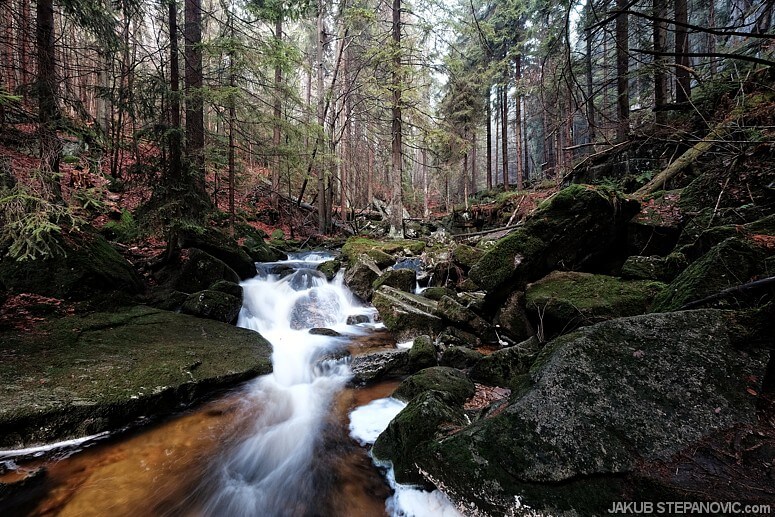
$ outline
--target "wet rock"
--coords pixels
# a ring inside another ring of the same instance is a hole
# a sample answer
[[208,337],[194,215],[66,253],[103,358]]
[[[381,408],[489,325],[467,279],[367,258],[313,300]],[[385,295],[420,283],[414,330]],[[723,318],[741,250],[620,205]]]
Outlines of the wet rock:
[[352,357],[351,368],[353,376],[352,382],[356,384],[365,384],[375,382],[381,379],[394,376],[407,375],[408,354],[408,350],[404,349],[392,349],[365,354]]
[[523,291],[515,291],[507,297],[502,306],[497,309],[494,320],[497,330],[501,337],[507,337],[513,341],[518,342],[523,341],[536,334],[534,328],[527,315],[525,304],[525,295]]
[[443,287],[429,287],[422,292],[422,296],[430,299],[435,301],[439,301],[443,296],[456,296],[456,292],[454,290]]
[[409,403],[390,423],[384,432],[379,435],[372,449],[372,456],[379,461],[392,461],[396,482],[424,485],[428,482],[419,472],[416,465],[426,453],[430,445],[450,431],[462,427],[466,423],[462,409],[453,406],[446,399],[444,394],[436,391],[427,391],[413,398]]
[[444,327],[442,319],[435,314],[437,303],[421,296],[410,294],[388,286],[382,286],[375,292],[372,302],[379,313],[386,327],[396,334],[398,341],[404,341],[418,335],[424,334],[435,335]]
[[517,496],[532,508],[554,514],[573,509],[580,515],[604,514],[613,500],[670,500],[670,493],[648,492],[655,487],[626,481],[644,461],[669,457],[715,431],[755,419],[756,398],[747,392],[752,374],[759,379],[765,365],[759,355],[741,352],[739,345],[748,339],[746,327],[736,323],[736,313],[712,310],[703,310],[637,316],[607,321],[558,338],[546,346],[531,369],[528,382],[522,383],[503,410],[476,422],[453,435],[431,444],[427,453],[417,459],[418,466],[455,501],[483,514],[506,514]]
[[408,354],[408,369],[411,371],[417,371],[437,365],[435,346],[430,336],[424,335],[414,339],[413,344]]
[[384,285],[392,287],[407,292],[411,293],[414,291],[415,279],[415,272],[410,269],[398,269],[394,270],[388,270],[383,273],[373,282],[372,287],[375,290]]
[[341,268],[341,262],[338,260],[329,260],[324,262],[323,262],[317,266],[317,270],[323,273],[328,281],[333,280],[336,275]]
[[451,346],[442,352],[441,358],[439,362],[440,366],[456,368],[460,370],[464,370],[472,367],[478,363],[485,356],[479,352],[463,346]]
[[193,231],[186,231],[180,236],[181,248],[196,248],[204,251],[223,262],[236,272],[240,279],[247,279],[256,275],[255,262],[246,251],[239,247],[234,239],[215,229],[209,228],[201,232]]
[[[759,247],[745,240],[733,237],[725,240],[713,248],[705,255],[690,265],[679,275],[655,298],[652,310],[658,312],[676,310],[688,303],[719,292],[729,287],[746,283],[758,274],[765,273],[765,263],[766,253]],[[724,304],[730,304],[728,299]]]
[[65,238],[58,239],[58,245],[62,248],[52,256],[33,260],[17,261],[7,256],[0,259],[0,283],[10,292],[23,292],[64,299],[81,300],[93,297],[97,293],[121,293],[136,294],[142,292],[144,288],[142,281],[130,263],[121,256],[102,236],[95,234],[72,232]]
[[[271,372],[271,346],[258,333],[211,320],[140,306],[107,313],[94,313],[84,316],[68,316],[39,323],[36,333],[0,332],[0,373],[5,389],[0,390],[0,447],[15,448],[118,429],[132,422],[142,415],[152,416],[180,410],[182,404],[188,404],[218,389],[232,386],[256,376]],[[23,354],[10,354],[12,350],[24,350]]]
[[316,270],[305,268],[300,268],[287,276],[289,284],[294,291],[301,291],[325,284],[326,280],[324,273]]
[[308,294],[298,298],[291,310],[290,323],[290,327],[295,330],[307,329],[317,327],[325,327],[333,325],[337,323],[336,316],[341,310],[339,299],[332,293],[322,292],[315,290],[311,290]]
[[541,349],[540,343],[534,336],[520,343],[494,352],[482,358],[473,368],[470,373],[471,379],[484,384],[505,387],[517,387],[522,380],[520,376],[526,374],[535,361]]
[[362,314],[358,314],[356,315],[351,315],[347,317],[346,322],[347,325],[356,325],[370,322],[369,316]]
[[245,238],[243,249],[254,262],[273,262],[287,259],[287,254],[280,250],[264,242],[263,238],[258,238],[254,236],[250,236]]
[[544,339],[550,339],[579,327],[622,316],[631,316],[648,312],[654,298],[666,285],[660,282],[650,281],[621,280],[615,277],[576,272],[566,272],[554,271],[544,278],[528,286],[526,293],[526,308],[536,325],[541,327]]
[[204,290],[188,296],[181,309],[184,313],[203,318],[207,318],[226,323],[235,323],[243,302],[234,296],[219,291],[209,290]]
[[344,281],[351,291],[360,298],[365,301],[370,301],[374,291],[372,286],[374,282],[382,273],[373,260],[367,256],[363,255],[354,259],[354,261],[347,269],[344,276]]
[[314,335],[320,335],[332,337],[340,337],[341,335],[340,333],[332,329],[326,328],[311,328],[307,333]]
[[425,249],[425,243],[421,241],[405,239],[397,239],[382,241],[378,241],[362,237],[356,236],[348,238],[341,250],[342,256],[351,266],[357,258],[364,254],[370,257],[377,265],[381,269],[389,267],[396,263],[396,257],[403,256],[410,256],[419,255]]
[[541,204],[536,212],[527,219],[522,227],[498,241],[471,269],[469,277],[485,290],[493,303],[499,304],[512,292],[541,277],[561,265],[565,268],[576,269],[592,267],[603,258],[610,259],[612,245],[623,237],[626,224],[638,210],[638,203],[606,189],[580,185],[572,185]]
[[224,280],[221,280],[211,285],[209,289],[215,291],[222,292],[230,295],[242,301],[243,297],[243,288],[239,285],[233,282],[228,281]]

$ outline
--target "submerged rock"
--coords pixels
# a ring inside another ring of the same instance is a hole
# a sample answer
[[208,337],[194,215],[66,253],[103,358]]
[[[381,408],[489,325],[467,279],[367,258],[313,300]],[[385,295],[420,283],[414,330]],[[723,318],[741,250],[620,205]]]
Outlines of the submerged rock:
[[307,294],[298,298],[291,310],[290,321],[290,328],[297,330],[317,327],[319,328],[334,325],[337,321],[337,316],[341,310],[339,299],[333,293],[323,292],[316,290],[312,290]]
[[458,503],[486,514],[505,514],[515,510],[517,498],[532,508],[552,513],[574,509],[581,515],[603,514],[614,500],[670,500],[670,493],[650,492],[652,485],[627,483],[628,476],[637,476],[642,460],[665,459],[712,432],[754,419],[756,398],[749,393],[751,379],[761,378],[764,362],[737,347],[747,340],[746,327],[736,324],[736,313],[712,310],[705,310],[637,316],[608,321],[565,335],[548,344],[530,371],[529,382],[523,383],[502,411],[476,422],[465,429],[431,444],[416,461],[420,469]]

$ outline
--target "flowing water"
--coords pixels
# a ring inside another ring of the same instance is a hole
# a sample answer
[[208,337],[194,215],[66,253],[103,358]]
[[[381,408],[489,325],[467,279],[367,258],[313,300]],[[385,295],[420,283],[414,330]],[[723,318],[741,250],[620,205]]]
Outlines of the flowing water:
[[[229,516],[396,515],[440,515],[453,513],[437,492],[431,494],[396,485],[373,465],[365,449],[403,405],[388,397],[397,383],[383,383],[364,389],[345,388],[350,376],[347,353],[375,338],[380,346],[385,346],[385,335],[374,322],[376,311],[357,302],[338,277],[329,283],[314,267],[329,257],[322,254],[293,255],[288,261],[260,265],[258,276],[243,283],[244,301],[237,325],[258,331],[273,344],[273,372],[197,409],[126,436],[108,438],[87,448],[63,449],[66,459],[30,461],[0,477],[0,481],[13,481],[26,472],[45,466],[46,475],[10,503],[0,501],[2,515],[198,515]],[[340,336],[309,333],[312,328],[335,330]],[[360,325],[347,325],[348,316],[359,316]]]

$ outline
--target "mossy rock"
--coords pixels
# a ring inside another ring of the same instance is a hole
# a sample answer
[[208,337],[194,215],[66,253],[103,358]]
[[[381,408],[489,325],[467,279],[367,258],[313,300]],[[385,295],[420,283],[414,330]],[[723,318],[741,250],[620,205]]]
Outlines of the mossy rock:
[[495,304],[499,304],[512,292],[540,278],[559,266],[570,269],[592,268],[604,260],[610,260],[613,245],[624,238],[624,232],[627,223],[639,209],[638,202],[606,189],[580,185],[572,185],[541,204],[519,229],[497,241],[471,269],[469,275],[471,279],[484,289]]
[[527,315],[525,304],[525,293],[522,291],[516,291],[509,295],[501,307],[498,308],[493,322],[497,327],[498,332],[506,333],[504,334],[515,342],[521,342],[536,334],[534,328]]
[[[745,283],[766,271],[765,262],[767,255],[761,248],[743,239],[732,237],[713,247],[709,252],[689,266],[677,277],[655,298],[652,310],[658,312],[677,310],[686,304],[717,293],[727,288]],[[724,303],[731,303],[728,299]]]
[[463,267],[467,271],[477,262],[481,259],[484,253],[481,249],[476,248],[466,245],[457,245],[452,252],[452,257],[455,263]]
[[408,367],[410,371],[417,371],[437,365],[436,352],[432,339],[427,334],[414,339],[413,344],[408,354]]
[[348,238],[342,247],[341,252],[343,257],[348,263],[352,263],[360,255],[365,254],[372,258],[381,268],[392,266],[395,262],[395,257],[399,255],[419,255],[425,248],[425,243],[421,241],[402,239],[383,241],[379,241],[358,236]]
[[196,248],[204,251],[223,262],[236,272],[242,280],[250,278],[257,274],[255,262],[246,251],[239,246],[235,240],[224,233],[213,228],[209,228],[198,231],[190,230],[182,232],[180,239],[181,248]]
[[145,307],[136,306],[115,312],[63,317],[39,323],[35,333],[4,332],[0,334],[0,353],[4,358],[0,365],[0,447],[9,448],[81,436],[123,427],[142,415],[151,416],[180,410],[181,405],[259,375],[271,372],[271,346],[258,333],[211,320]]
[[435,314],[437,306],[435,302],[421,296],[410,294],[388,286],[382,286],[373,294],[372,303],[379,313],[386,327],[394,333],[399,341],[411,339],[418,335],[428,334],[434,336],[444,327],[443,320]]
[[422,291],[422,296],[423,296],[431,300],[438,301],[444,296],[456,296],[456,292],[454,290],[443,287],[429,287]]
[[391,461],[394,469],[395,479],[400,483],[427,485],[427,481],[420,473],[415,465],[431,444],[452,430],[463,426],[466,422],[462,410],[448,403],[444,394],[436,391],[426,391],[413,398],[409,403],[390,423],[377,439],[371,451],[373,457],[378,461]]
[[182,312],[198,317],[211,319],[226,323],[235,323],[240,310],[242,303],[241,299],[226,293],[220,291],[210,290],[205,290],[191,294],[188,296],[182,307]]
[[17,261],[7,256],[0,261],[0,283],[10,292],[23,292],[58,298],[80,300],[91,298],[95,293],[106,292],[122,292],[130,294],[138,294],[144,290],[143,283],[131,264],[118,253],[102,236],[95,234],[74,232],[59,238],[60,252],[52,256],[35,260]]
[[459,328],[448,326],[443,331],[438,334],[436,341],[441,347],[458,346],[469,348],[477,348],[482,346],[482,340],[476,335],[470,332],[465,331]]
[[190,294],[163,286],[150,289],[148,293],[143,299],[143,303],[155,308],[175,312],[180,310]]
[[[603,322],[560,337],[546,346],[530,370],[528,382],[515,392],[502,410],[430,445],[427,451],[417,459],[418,468],[427,473],[458,506],[464,505],[473,514],[503,515],[513,508],[515,496],[532,509],[554,515],[575,510],[577,515],[604,515],[613,500],[628,500],[634,486],[627,477],[637,473],[643,461],[669,458],[714,432],[756,420],[756,398],[749,393],[751,375],[761,379],[765,355],[742,352],[738,347],[749,338],[745,325],[739,324],[736,312],[704,310],[635,316]],[[652,493],[653,500],[666,500],[667,492]]]
[[232,296],[236,298],[241,302],[243,299],[243,288],[239,284],[232,282],[224,280],[220,280],[209,287],[210,290],[215,291],[221,292]]
[[527,373],[535,361],[541,348],[537,338],[532,337],[520,343],[494,352],[481,358],[471,370],[470,377],[475,381],[493,386],[514,387],[518,385],[521,376]]
[[653,255],[651,256],[632,256],[627,259],[622,267],[621,274],[622,278],[630,280],[653,280],[661,282],[671,282],[687,265],[686,257],[679,253],[675,252],[665,257]]
[[454,406],[460,406],[475,393],[475,386],[462,371],[454,368],[439,366],[435,366],[421,370],[407,378],[397,387],[392,396],[397,399],[409,402],[417,396],[428,391],[436,391],[444,394],[445,401]]
[[316,269],[324,274],[327,280],[329,281],[333,280],[336,275],[341,268],[341,261],[334,259],[323,262],[318,265]]
[[189,248],[181,255],[180,263],[168,266],[157,275],[157,279],[164,285],[169,285],[177,290],[188,293],[196,292],[207,289],[218,281],[224,280],[229,282],[238,283],[240,279],[239,275],[225,263],[206,252],[196,248]]
[[344,274],[344,283],[349,287],[352,292],[364,301],[370,301],[374,292],[373,284],[382,273],[379,267],[367,255],[361,255],[350,264]]
[[443,351],[438,365],[464,370],[473,367],[485,356],[479,352],[470,348],[459,346],[452,346]]
[[445,295],[438,303],[435,314],[456,326],[474,333],[484,341],[489,342],[495,341],[496,339],[492,326],[480,316],[451,297]]
[[410,269],[399,269],[395,270],[390,270],[386,271],[372,283],[372,288],[376,290],[382,285],[386,285],[410,293],[414,291],[415,281],[416,280],[414,271]]
[[691,233],[687,224],[687,234],[693,235],[694,239],[680,247],[680,251],[692,261],[702,256],[715,246],[728,238],[737,237],[752,240],[760,239],[762,236],[775,237],[775,215],[771,215],[742,225],[734,224],[729,224],[713,226],[702,231],[697,235]]
[[255,262],[274,262],[286,259],[287,258],[287,254],[267,244],[263,241],[251,236],[246,238],[244,242],[243,249],[250,257]]
[[660,282],[639,280],[623,280],[612,276],[575,272],[565,272],[555,271],[544,278],[528,286],[526,293],[526,308],[536,325],[542,325],[545,338],[549,339],[583,326],[609,319],[647,313],[655,297],[665,288],[665,284]]

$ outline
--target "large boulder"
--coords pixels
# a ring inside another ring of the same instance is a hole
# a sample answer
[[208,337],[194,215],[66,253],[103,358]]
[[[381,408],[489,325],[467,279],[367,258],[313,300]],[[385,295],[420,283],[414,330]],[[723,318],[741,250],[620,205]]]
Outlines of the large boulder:
[[739,346],[748,339],[746,326],[737,323],[739,314],[726,311],[704,310],[636,316],[606,321],[561,337],[547,345],[530,371],[530,377],[512,397],[505,409],[431,445],[417,461],[418,467],[460,505],[464,505],[474,513],[502,515],[514,511],[519,502],[554,515],[572,508],[580,515],[602,515],[615,500],[677,500],[669,493],[647,493],[653,486],[631,482],[644,470],[654,470],[648,462],[666,459],[713,432],[755,419],[756,383],[763,373],[764,363],[756,353],[742,351]]
[[22,333],[13,331],[0,332],[0,439],[0,448],[14,448],[119,429],[140,417],[180,411],[181,405],[262,374],[271,373],[271,345],[258,333],[211,320],[138,306],[111,312],[94,313],[83,316],[68,316],[39,323],[35,332]]
[[51,256],[34,260],[17,261],[7,256],[0,261],[0,283],[10,292],[22,293],[23,292],[64,299],[83,300],[91,297],[96,293],[105,293],[118,292],[132,294],[140,293],[144,288],[143,283],[131,264],[125,259],[100,235],[81,232],[74,232],[61,236],[58,240],[59,249]]
[[443,320],[436,315],[437,303],[424,297],[404,292],[388,286],[381,286],[374,294],[372,302],[377,309],[386,327],[396,334],[397,340],[402,341],[412,339],[418,335],[428,334],[434,336],[444,328]]
[[464,426],[466,422],[462,409],[450,403],[446,398],[445,394],[437,391],[426,391],[413,398],[409,403],[390,423],[377,439],[372,449],[372,456],[378,461],[392,461],[395,478],[397,482],[424,485],[426,481],[417,469],[416,464],[426,453],[430,445],[452,430]]
[[170,285],[176,290],[188,293],[192,293],[207,289],[219,281],[223,280],[235,283],[239,283],[240,277],[236,272],[222,261],[206,252],[196,248],[190,248],[181,253],[180,264],[166,268],[159,273],[158,278],[166,285]]
[[411,371],[416,371],[435,366],[437,363],[435,346],[430,336],[424,335],[414,339],[412,346],[408,354],[408,366]]
[[371,383],[386,378],[400,376],[408,374],[408,349],[389,349],[358,355],[352,357],[350,367],[353,375],[352,382],[359,385]]
[[497,309],[493,322],[497,327],[499,332],[505,333],[508,337],[516,342],[523,341],[536,334],[534,328],[527,315],[525,304],[525,293],[522,291],[515,291],[507,297],[504,303]]
[[648,312],[654,298],[666,285],[660,282],[637,280],[623,280],[610,276],[576,272],[565,272],[555,271],[544,278],[529,285],[526,291],[526,308],[536,324],[542,328],[544,338],[549,339],[579,327],[618,317],[631,316]]
[[221,291],[211,290],[204,290],[192,294],[188,296],[182,306],[182,312],[198,317],[211,319],[226,323],[235,323],[241,308],[242,300],[232,295]]
[[523,378],[535,361],[541,349],[540,344],[536,338],[532,337],[523,342],[494,352],[482,358],[475,364],[470,373],[470,377],[475,381],[485,384],[504,387],[518,387]]
[[443,351],[439,362],[440,366],[445,366],[459,369],[461,370],[470,368],[476,365],[485,356],[479,352],[470,348],[459,346],[451,346]]
[[497,340],[492,326],[480,316],[451,297],[446,295],[439,300],[435,314],[453,324],[453,325],[472,332],[484,341],[489,342],[493,342]]
[[687,304],[717,293],[727,288],[748,282],[755,277],[766,272],[765,260],[767,253],[753,242],[735,237],[731,237],[714,246],[708,253],[694,262],[679,275],[655,298],[652,310],[656,312],[676,310]]
[[376,290],[382,285],[386,285],[410,293],[414,291],[415,281],[415,271],[408,269],[396,269],[386,271],[379,276],[372,284],[372,288]]
[[501,302],[510,292],[524,287],[527,283],[537,280],[560,266],[567,269],[591,268],[600,263],[602,257],[609,259],[613,245],[623,238],[626,224],[638,210],[639,203],[603,188],[581,185],[572,185],[541,204],[538,209],[517,230],[498,241],[470,270],[470,278],[485,290],[492,301]]
[[241,280],[255,276],[257,272],[255,262],[247,252],[237,244],[235,240],[224,233],[215,229],[209,228],[202,231],[183,231],[179,237],[180,249],[196,248],[204,251],[223,262],[236,272]]
[[656,255],[646,256],[631,256],[627,258],[622,267],[621,272],[621,278],[639,280],[654,280],[662,282],[671,282],[687,265],[687,261],[683,254],[675,252],[664,257]]
[[394,398],[408,402],[424,392],[435,391],[443,393],[446,401],[456,406],[460,406],[475,393],[475,386],[462,371],[450,367],[436,366],[421,370],[403,381],[396,389],[393,394]]
[[344,281],[351,291],[364,301],[370,301],[374,292],[373,284],[382,273],[380,269],[372,259],[366,255],[362,255],[352,260],[346,271],[344,277]]

